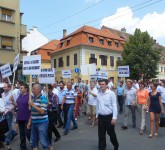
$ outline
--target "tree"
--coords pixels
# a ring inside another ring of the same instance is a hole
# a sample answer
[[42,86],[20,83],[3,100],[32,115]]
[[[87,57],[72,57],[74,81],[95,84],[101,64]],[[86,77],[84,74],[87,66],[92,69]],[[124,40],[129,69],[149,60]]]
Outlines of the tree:
[[123,52],[122,53],[122,65],[129,65],[130,69],[130,77],[131,79],[135,79],[137,80],[143,76],[143,79],[148,79],[155,78],[158,73],[158,69],[157,67],[160,60],[160,57],[161,49],[156,48],[154,45],[155,43],[153,39],[148,33],[149,32],[141,32],[141,30],[140,29],[136,29],[134,33],[134,35],[130,35],[129,39],[130,40],[125,43]]

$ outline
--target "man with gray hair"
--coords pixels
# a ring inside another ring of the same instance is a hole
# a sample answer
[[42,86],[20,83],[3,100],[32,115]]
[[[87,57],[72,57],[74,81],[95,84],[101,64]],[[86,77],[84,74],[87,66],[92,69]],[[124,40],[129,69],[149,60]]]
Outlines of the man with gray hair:
[[43,96],[41,95],[41,91],[42,89],[40,84],[37,83],[33,85],[32,91],[34,96],[33,96],[31,101],[29,101],[29,105],[31,106],[31,118],[30,118],[27,126],[29,129],[31,125],[31,132],[30,143],[33,150],[37,150],[38,148],[38,144],[39,140],[41,144],[43,148],[44,149],[52,149],[48,140],[48,120],[47,109],[48,101],[45,96]]

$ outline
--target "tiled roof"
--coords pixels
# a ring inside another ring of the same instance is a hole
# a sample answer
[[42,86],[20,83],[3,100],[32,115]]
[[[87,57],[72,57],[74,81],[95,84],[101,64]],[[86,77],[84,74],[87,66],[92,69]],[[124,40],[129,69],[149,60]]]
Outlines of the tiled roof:
[[59,40],[53,40],[49,42],[40,47],[30,53],[33,55],[34,54],[40,54],[41,55],[41,59],[45,61],[50,61],[50,55],[49,54],[53,52],[55,52],[57,47],[60,42]]
[[[57,47],[55,51],[53,54],[59,51],[73,47],[81,45],[85,45],[90,46],[102,48],[119,51],[123,50],[122,44],[124,43],[124,39],[122,38],[120,38],[120,36],[107,29],[99,29],[88,26],[84,26],[66,36],[60,40],[60,44]],[[89,37],[92,37],[94,41],[95,42],[89,42]],[[103,38],[104,44],[102,44],[98,41]],[[112,45],[110,46],[106,43],[108,43],[108,41],[112,41]],[[117,42],[119,43],[119,47],[115,46],[115,42]],[[66,42],[69,41],[69,43]]]

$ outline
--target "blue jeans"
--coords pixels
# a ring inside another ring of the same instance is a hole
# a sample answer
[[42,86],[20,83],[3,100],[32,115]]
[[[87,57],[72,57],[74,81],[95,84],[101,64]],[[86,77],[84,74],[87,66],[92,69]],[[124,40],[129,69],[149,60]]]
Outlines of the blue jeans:
[[13,137],[17,134],[12,128],[13,114],[12,112],[8,112],[6,115],[6,117],[8,125],[9,130],[6,136],[5,140],[5,144],[8,145],[9,145],[10,142],[12,138]]
[[31,132],[30,143],[32,148],[37,148],[38,146],[39,140],[43,148],[44,149],[48,149],[50,145],[48,138],[48,121],[40,123],[32,123],[31,126]]
[[67,121],[65,127],[65,131],[69,131],[70,127],[71,120],[73,122],[73,126],[76,127],[77,127],[77,122],[76,124],[75,118],[73,112],[74,108],[74,104],[66,104],[66,112],[64,113],[67,113]]

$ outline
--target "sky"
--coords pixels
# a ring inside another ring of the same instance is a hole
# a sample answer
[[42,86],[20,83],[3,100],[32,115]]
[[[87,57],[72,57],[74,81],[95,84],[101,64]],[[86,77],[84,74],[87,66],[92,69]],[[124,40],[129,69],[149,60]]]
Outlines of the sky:
[[62,39],[62,33],[63,29],[67,29],[67,35],[84,25],[88,25],[100,29],[102,25],[105,25],[112,28],[119,30],[125,26],[127,32],[133,34],[136,28],[140,28],[143,31],[148,31],[151,36],[156,39],[159,44],[165,46],[165,28],[164,30],[165,22],[165,0],[21,0],[21,4],[20,6],[21,10],[24,14],[23,16],[22,23],[27,25],[28,30],[35,26],[37,27],[40,32],[46,36],[49,40],[56,39]]

